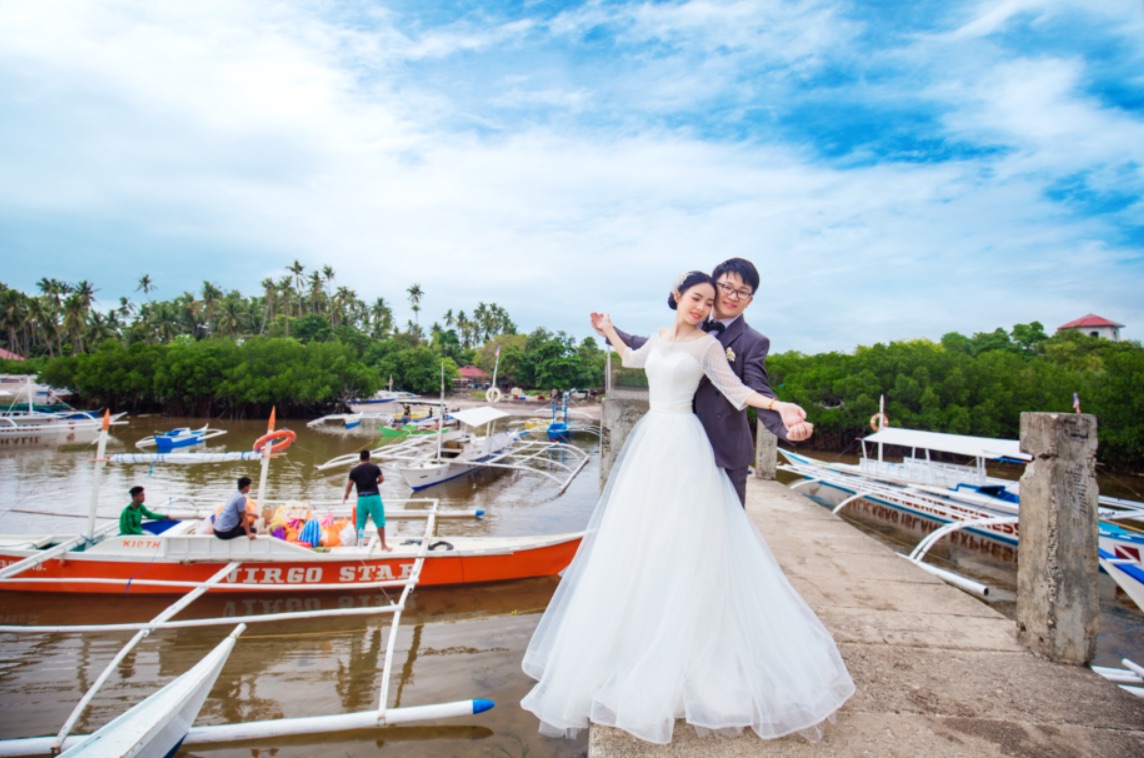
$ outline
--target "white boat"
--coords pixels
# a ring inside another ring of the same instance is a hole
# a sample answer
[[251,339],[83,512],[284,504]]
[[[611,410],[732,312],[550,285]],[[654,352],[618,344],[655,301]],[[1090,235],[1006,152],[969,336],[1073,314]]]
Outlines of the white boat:
[[73,738],[78,744],[71,748],[66,741],[63,747],[66,756],[99,758],[103,756],[136,756],[140,758],[161,758],[174,754],[186,737],[245,626],[241,623],[233,632],[192,668],[87,738]]
[[1102,545],[1099,550],[1099,565],[1133,601],[1144,613],[1144,567],[1138,557],[1134,559],[1126,555],[1122,545],[1109,545],[1113,551],[1108,550],[1105,546],[1108,542],[1103,533],[1101,537]]
[[381,390],[371,397],[350,400],[346,403],[354,413],[376,412],[380,406],[384,406],[396,402],[416,402],[420,400],[420,396],[410,392],[387,390]]
[[204,443],[208,440],[226,434],[226,430],[212,428],[208,425],[195,429],[184,427],[180,427],[167,431],[155,433],[138,441],[135,446],[140,449],[155,447],[161,452],[166,452],[176,448],[196,446]]
[[1104,678],[1137,697],[1144,698],[1144,667],[1124,657],[1121,662],[1125,668],[1119,668],[1090,665],[1090,669]]
[[[387,465],[397,470],[413,490],[421,490],[459,477],[482,468],[513,470],[543,475],[558,483],[562,492],[587,462],[588,454],[579,448],[561,443],[522,441],[519,434],[513,431],[494,431],[491,425],[511,415],[489,405],[454,412],[452,416],[468,429],[448,431],[439,430],[438,434],[411,438],[408,442],[375,450],[378,465]],[[483,426],[483,432],[475,431]]]
[[[0,415],[0,448],[47,446],[75,444],[89,444],[98,438],[102,420],[94,414],[82,410],[57,413],[25,413]],[[110,424],[121,424],[124,412],[110,417]]]

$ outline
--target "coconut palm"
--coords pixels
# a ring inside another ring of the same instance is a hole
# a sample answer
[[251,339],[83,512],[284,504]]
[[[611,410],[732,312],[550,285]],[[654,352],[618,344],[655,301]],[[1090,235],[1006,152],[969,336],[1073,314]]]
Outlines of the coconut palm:
[[420,309],[420,303],[424,293],[419,284],[415,283],[407,289],[407,291],[414,315],[414,319],[419,324],[418,316]]
[[157,289],[153,279],[149,274],[144,274],[139,279],[136,291],[142,291],[145,295],[149,296],[151,292]]

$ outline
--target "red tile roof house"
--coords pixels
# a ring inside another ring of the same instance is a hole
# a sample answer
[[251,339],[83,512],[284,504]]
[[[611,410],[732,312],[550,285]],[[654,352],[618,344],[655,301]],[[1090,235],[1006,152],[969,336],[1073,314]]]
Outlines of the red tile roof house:
[[459,368],[460,379],[457,384],[465,387],[478,384],[483,385],[487,383],[490,378],[488,374],[476,366],[469,365]]
[[1100,337],[1115,341],[1120,341],[1119,331],[1124,325],[1106,319],[1100,316],[1091,313],[1058,327],[1058,331],[1068,329],[1075,329],[1094,337]]
[[22,361],[26,359],[22,356],[16,354],[2,348],[0,348],[0,359],[9,360]]

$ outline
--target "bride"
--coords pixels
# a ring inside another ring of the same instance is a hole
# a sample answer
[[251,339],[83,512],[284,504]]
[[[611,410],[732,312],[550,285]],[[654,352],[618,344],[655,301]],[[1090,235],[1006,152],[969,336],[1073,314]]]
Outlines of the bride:
[[705,374],[736,407],[764,407],[770,400],[741,384],[717,340],[700,329],[716,297],[712,280],[703,272],[688,272],[677,281],[667,303],[676,313],[673,325],[655,334],[637,351],[624,346],[607,316],[592,317],[622,358],[624,367],[646,368],[651,409],[631,430],[590,520],[581,545],[544,614],[525,653],[523,669],[538,682],[521,703],[540,719],[542,734],[569,737],[592,722],[622,729],[650,743],[670,743],[675,719],[683,718],[699,730],[729,735],[750,727],[760,738],[774,738],[797,732],[813,740],[821,735],[821,726],[853,693],[855,688],[830,634],[789,583],[743,509],[728,477],[716,466],[710,442],[692,408],[692,397]]

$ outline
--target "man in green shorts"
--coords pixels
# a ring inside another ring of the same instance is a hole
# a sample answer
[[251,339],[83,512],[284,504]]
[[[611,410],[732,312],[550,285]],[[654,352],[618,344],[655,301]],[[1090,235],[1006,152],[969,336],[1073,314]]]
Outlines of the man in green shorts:
[[379,486],[384,480],[384,475],[378,466],[370,462],[370,452],[364,449],[360,454],[360,463],[350,471],[343,499],[346,502],[352,489],[356,484],[357,494],[356,529],[360,540],[368,519],[372,518],[378,530],[382,550],[387,551],[392,549],[386,544],[384,506],[380,495]]

